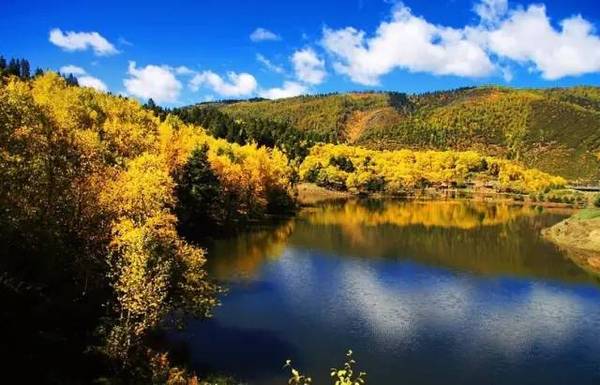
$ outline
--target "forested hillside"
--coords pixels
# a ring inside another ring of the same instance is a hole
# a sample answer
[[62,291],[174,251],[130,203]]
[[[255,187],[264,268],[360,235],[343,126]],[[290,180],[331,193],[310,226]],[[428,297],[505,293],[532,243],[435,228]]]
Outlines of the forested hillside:
[[291,130],[302,132],[316,140],[359,145],[372,149],[400,149],[475,150],[485,154],[518,160],[525,165],[561,175],[572,181],[586,182],[597,181],[600,177],[598,154],[600,150],[600,89],[596,87],[580,87],[560,89],[515,89],[496,87],[480,87],[413,95],[398,93],[357,93],[304,96],[273,101],[257,100],[202,104],[181,109],[185,111],[208,109],[220,112],[240,124],[258,119],[287,126]]

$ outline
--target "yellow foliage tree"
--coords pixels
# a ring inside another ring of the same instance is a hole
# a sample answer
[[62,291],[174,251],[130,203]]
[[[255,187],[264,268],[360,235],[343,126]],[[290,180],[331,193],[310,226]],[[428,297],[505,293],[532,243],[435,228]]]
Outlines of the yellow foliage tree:
[[358,147],[344,145],[323,144],[314,146],[300,167],[300,179],[330,188],[361,192],[383,191],[392,194],[399,194],[425,187],[446,187],[452,185],[461,185],[468,182],[497,180],[499,189],[522,193],[532,193],[562,187],[566,182],[563,178],[550,175],[534,169],[528,169],[515,162],[484,156],[472,151],[463,152],[447,151],[413,151],[409,150],[389,151],[368,150]]
[[[136,101],[101,93],[92,89],[69,86],[58,74],[48,73],[25,82],[12,77],[0,86],[0,176],[3,182],[0,188],[0,222],[4,244],[22,247],[24,256],[32,254],[31,248],[38,250],[39,258],[30,260],[13,260],[16,265],[27,262],[29,270],[37,269],[38,278],[51,282],[66,282],[51,275],[64,271],[74,275],[73,296],[97,288],[98,293],[110,292],[114,295],[101,301],[109,304],[106,353],[125,362],[132,351],[138,348],[148,331],[161,325],[168,315],[206,316],[217,303],[216,294],[218,288],[208,279],[204,269],[205,257],[203,250],[184,241],[177,232],[177,219],[175,215],[177,176],[195,148],[208,144],[210,164],[217,176],[232,211],[263,213],[278,193],[288,194],[291,171],[284,153],[251,145],[241,146],[210,137],[202,128],[184,124],[172,115],[161,121]],[[38,249],[40,244],[47,246],[44,250]]]

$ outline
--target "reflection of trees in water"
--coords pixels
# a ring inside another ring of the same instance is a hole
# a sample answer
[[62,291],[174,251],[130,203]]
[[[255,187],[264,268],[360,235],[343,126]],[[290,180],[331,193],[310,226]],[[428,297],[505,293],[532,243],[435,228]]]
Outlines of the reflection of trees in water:
[[214,245],[210,248],[209,255],[214,257],[208,259],[209,270],[216,279],[227,279],[234,276],[238,278],[253,278],[262,264],[269,260],[278,258],[284,251],[289,237],[293,231],[294,227],[294,220],[290,220],[271,226],[266,226],[244,233],[240,234],[233,238],[215,241]]
[[470,229],[478,227],[505,223],[523,216],[534,216],[539,212],[532,206],[517,206],[506,203],[489,204],[484,202],[464,201],[427,201],[409,202],[372,200],[363,202],[359,201],[350,201],[345,204],[329,205],[306,213],[304,217],[312,223],[319,224],[334,224],[343,225],[347,228],[354,226],[375,226],[387,224],[398,226],[421,225],[428,227],[436,227]]
[[324,251],[333,255],[373,258],[404,259],[439,267],[456,269],[480,274],[534,277],[581,282],[598,282],[566,258],[552,245],[539,237],[541,230],[560,220],[563,216],[546,213],[541,216],[537,209],[531,207],[468,201],[445,201],[411,202],[371,200],[330,204],[304,211],[298,218],[273,226],[265,226],[232,238],[215,242],[209,253],[209,269],[217,279],[243,278],[252,279],[266,261],[279,258],[289,243],[295,247]]
[[337,255],[374,258],[407,259],[430,265],[469,271],[481,274],[494,275],[530,276],[573,281],[590,281],[594,279],[562,256],[556,248],[540,238],[539,232],[562,218],[556,215],[539,215],[535,208],[506,205],[471,202],[380,202],[358,202],[329,206],[306,213],[297,223],[290,241],[291,245],[321,250]]

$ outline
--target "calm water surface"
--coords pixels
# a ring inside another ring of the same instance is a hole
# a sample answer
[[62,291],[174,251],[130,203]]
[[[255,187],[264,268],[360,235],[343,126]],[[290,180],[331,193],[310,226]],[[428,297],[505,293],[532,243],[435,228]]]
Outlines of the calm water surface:
[[229,373],[252,384],[287,384],[287,376],[281,365],[288,358],[319,385],[329,383],[329,369],[343,362],[345,350],[352,348],[360,370],[366,370],[369,385],[428,384],[504,384],[577,385],[600,384],[600,280],[581,269],[557,249],[539,237],[540,230],[563,219],[567,213],[506,205],[455,201],[445,202],[349,201],[306,210],[295,219],[215,242],[210,249],[209,271],[230,288],[213,320],[191,322],[186,330],[171,337],[186,350],[193,367],[199,371],[210,370]]

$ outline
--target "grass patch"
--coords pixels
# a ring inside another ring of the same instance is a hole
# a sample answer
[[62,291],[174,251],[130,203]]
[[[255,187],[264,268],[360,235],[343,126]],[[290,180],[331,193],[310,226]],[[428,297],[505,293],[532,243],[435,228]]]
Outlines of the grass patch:
[[575,214],[572,218],[578,220],[588,220],[598,218],[600,218],[600,209],[598,208],[588,208],[582,210]]

